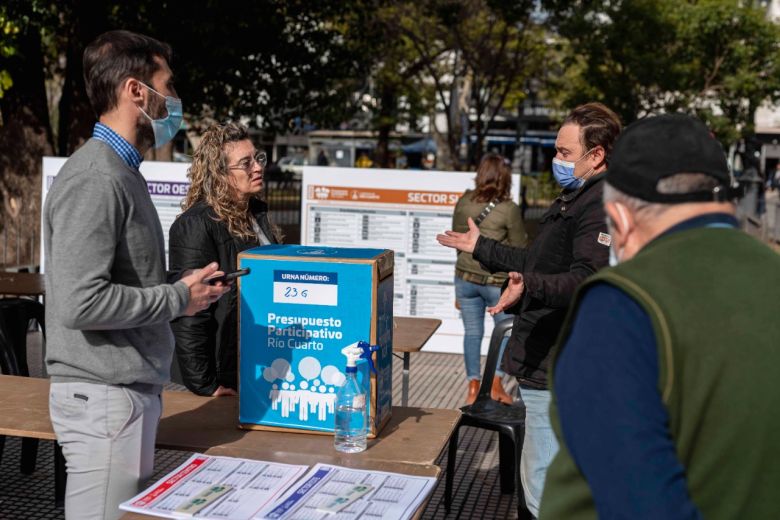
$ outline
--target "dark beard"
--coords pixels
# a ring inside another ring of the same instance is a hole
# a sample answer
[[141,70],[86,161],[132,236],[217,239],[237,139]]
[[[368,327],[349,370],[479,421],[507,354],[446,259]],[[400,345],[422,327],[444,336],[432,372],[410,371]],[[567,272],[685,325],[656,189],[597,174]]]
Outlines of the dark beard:
[[155,144],[155,140],[151,122],[145,115],[141,114],[138,123],[139,123],[136,129],[136,140],[140,149],[147,150],[153,148]]

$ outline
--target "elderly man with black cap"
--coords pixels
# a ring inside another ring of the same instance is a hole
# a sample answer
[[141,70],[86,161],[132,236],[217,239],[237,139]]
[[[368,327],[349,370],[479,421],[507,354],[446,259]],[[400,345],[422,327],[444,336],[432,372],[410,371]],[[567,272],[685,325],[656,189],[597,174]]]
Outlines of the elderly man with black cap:
[[539,517],[545,519],[624,518],[641,519],[690,519],[780,518],[780,444],[775,437],[780,429],[780,387],[777,383],[777,368],[780,364],[780,323],[775,314],[780,295],[780,256],[765,245],[737,229],[730,178],[723,151],[701,122],[686,115],[667,115],[640,120],[627,128],[615,145],[603,195],[612,236],[612,268],[599,272],[579,288],[564,326],[553,361],[551,417],[562,448],[549,468]]

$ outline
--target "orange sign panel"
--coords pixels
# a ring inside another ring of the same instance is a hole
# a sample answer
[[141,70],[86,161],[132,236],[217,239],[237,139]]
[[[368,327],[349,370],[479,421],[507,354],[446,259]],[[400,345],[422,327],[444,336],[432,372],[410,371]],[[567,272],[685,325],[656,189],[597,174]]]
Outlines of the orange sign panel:
[[367,202],[385,204],[403,204],[435,206],[454,206],[462,194],[458,192],[386,189],[374,189],[362,187],[358,188],[348,187],[338,187],[319,185],[309,185],[308,190],[308,198],[313,201],[342,201]]

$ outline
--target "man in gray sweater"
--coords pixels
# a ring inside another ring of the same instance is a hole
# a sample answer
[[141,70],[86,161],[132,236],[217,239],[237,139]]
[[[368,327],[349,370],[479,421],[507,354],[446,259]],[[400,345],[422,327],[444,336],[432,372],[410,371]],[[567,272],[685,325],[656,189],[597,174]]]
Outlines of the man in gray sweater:
[[182,107],[173,87],[170,46],[148,37],[125,31],[111,31],[100,36],[84,50],[84,72],[88,96],[99,120],[90,139],[64,165],[47,196],[43,217],[46,279],[47,369],[51,376],[50,413],[55,432],[67,462],[68,479],[64,511],[68,519],[119,518],[118,504],[138,492],[139,484],[152,475],[156,432],[161,413],[161,388],[168,378],[175,343],[168,323],[178,316],[195,314],[220,298],[228,289],[204,282],[219,269],[215,263],[198,270],[184,273],[180,280],[168,284],[165,268],[164,236],[145,181],[138,169],[144,152],[169,142],[181,124]]

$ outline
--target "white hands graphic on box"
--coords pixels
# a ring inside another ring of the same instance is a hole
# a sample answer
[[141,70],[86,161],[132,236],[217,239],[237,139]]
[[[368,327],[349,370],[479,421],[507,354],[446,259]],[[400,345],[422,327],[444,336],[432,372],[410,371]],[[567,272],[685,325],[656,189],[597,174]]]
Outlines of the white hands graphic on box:
[[335,412],[336,389],[344,383],[345,375],[333,365],[329,365],[322,368],[319,360],[308,355],[298,363],[298,373],[302,379],[297,386],[294,382],[296,378],[289,363],[286,359],[278,358],[273,361],[270,367],[266,367],[263,371],[263,378],[273,384],[269,396],[273,410],[280,410],[281,416],[285,419],[297,410],[299,420],[307,421],[310,413],[316,413],[319,420],[323,421],[327,419],[327,415]]

